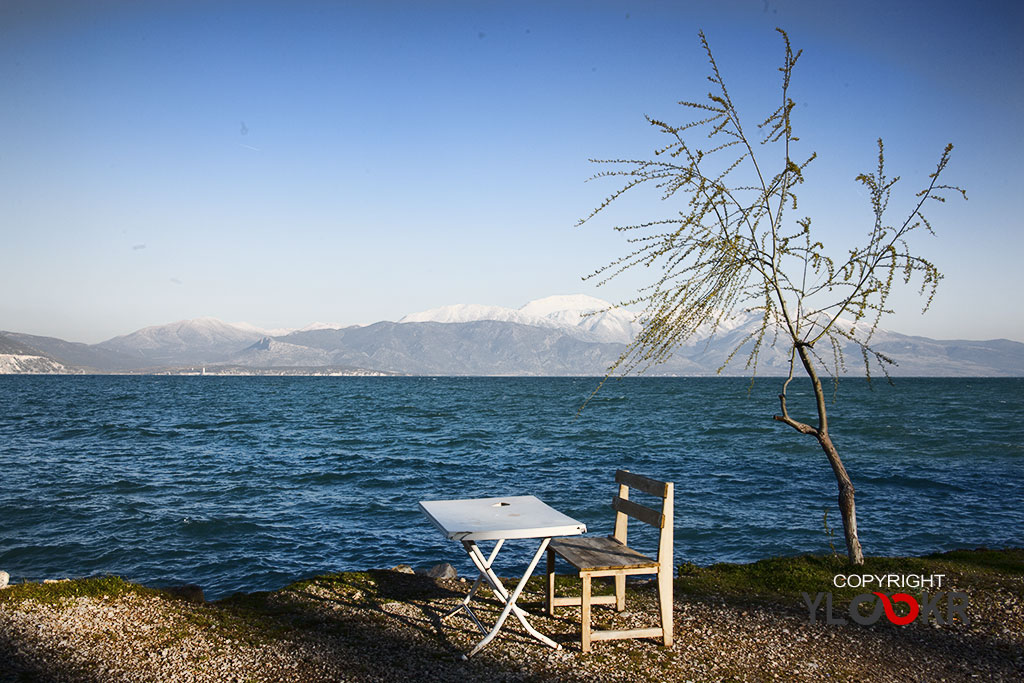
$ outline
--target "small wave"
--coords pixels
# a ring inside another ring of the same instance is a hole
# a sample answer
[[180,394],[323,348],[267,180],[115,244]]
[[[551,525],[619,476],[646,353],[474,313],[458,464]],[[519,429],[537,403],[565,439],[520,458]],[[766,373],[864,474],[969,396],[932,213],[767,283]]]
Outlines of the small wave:
[[243,518],[235,517],[216,517],[206,518],[184,517],[181,522],[181,527],[191,535],[205,537],[216,536],[227,533],[234,534],[252,534],[270,530],[266,525]]
[[918,490],[931,489],[958,492],[965,492],[963,487],[948,481],[900,475],[886,477],[872,476],[859,478],[860,486],[867,485],[882,488],[908,488]]
[[288,477],[289,483],[302,486],[315,486],[336,485],[358,481],[358,474],[350,472],[330,472],[314,471],[308,472],[297,473]]

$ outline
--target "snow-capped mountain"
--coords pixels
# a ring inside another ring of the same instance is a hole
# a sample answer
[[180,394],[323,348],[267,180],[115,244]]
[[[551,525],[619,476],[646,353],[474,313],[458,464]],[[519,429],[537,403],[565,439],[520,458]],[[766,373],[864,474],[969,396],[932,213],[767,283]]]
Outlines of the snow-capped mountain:
[[175,363],[197,363],[223,360],[267,335],[253,326],[243,327],[226,323],[216,318],[204,317],[144,328],[130,334],[116,337],[100,343],[99,347],[133,355],[142,361],[155,365]]
[[246,322],[228,323],[212,317],[203,317],[148,327],[100,343],[93,348],[135,357],[135,367],[208,364],[244,359],[244,365],[257,366],[263,361],[282,356],[292,360],[284,365],[306,364],[313,365],[323,364],[324,358],[319,354],[282,346],[276,342],[271,346],[269,340],[285,337],[293,333],[314,330],[335,330],[343,328],[341,324],[316,322],[297,330],[289,328],[267,329]]
[[640,329],[633,313],[600,299],[585,295],[556,295],[532,301],[517,309],[489,305],[471,304],[455,304],[407,315],[400,319],[400,323],[434,322],[445,323],[463,323],[487,320],[558,329],[580,340],[609,343],[629,343]]
[[254,367],[307,366],[325,366],[333,364],[330,354],[320,349],[278,341],[269,337],[264,337],[228,360],[232,364]]
[[[318,349],[326,354],[332,366],[370,368],[386,372],[417,375],[492,376],[592,375],[602,373],[618,356],[625,347],[621,344],[584,341],[553,327],[492,320],[476,320],[467,322],[441,323],[432,321],[399,323],[385,321],[366,326],[353,326],[338,330],[322,330],[294,333],[279,340],[285,345],[277,346],[273,343],[246,350],[245,356],[259,356],[262,363],[275,366],[308,365],[309,361],[298,353],[297,348]],[[237,364],[248,363],[244,358],[238,357]]]
[[225,324],[258,334],[264,337],[282,337],[295,332],[299,332],[315,330],[336,329],[341,329],[348,326],[340,323],[316,321],[299,328],[267,328],[261,327],[245,322],[234,322]]
[[[299,332],[321,330],[335,330],[343,328],[347,326],[340,323],[321,322],[317,321],[295,330],[290,330],[283,334],[287,334],[293,332]],[[282,334],[271,334],[267,336],[285,336]]]
[[293,328],[264,328],[253,325],[247,322],[233,322],[225,324],[247,331],[253,332],[265,337],[271,337],[284,336],[296,330]]

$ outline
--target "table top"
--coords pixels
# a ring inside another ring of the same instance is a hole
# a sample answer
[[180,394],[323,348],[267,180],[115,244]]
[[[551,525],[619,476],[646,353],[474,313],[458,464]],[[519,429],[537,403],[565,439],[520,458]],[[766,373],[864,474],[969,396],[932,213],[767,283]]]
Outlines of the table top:
[[485,540],[537,538],[582,534],[586,532],[586,525],[555,510],[533,495],[455,500],[421,501],[419,505],[421,510],[450,540]]

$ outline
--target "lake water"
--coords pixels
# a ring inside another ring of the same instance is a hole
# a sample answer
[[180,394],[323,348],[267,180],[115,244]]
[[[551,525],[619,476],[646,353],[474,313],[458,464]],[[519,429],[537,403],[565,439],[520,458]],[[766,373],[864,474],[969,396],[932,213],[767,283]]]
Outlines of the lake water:
[[[327,571],[388,567],[404,562],[420,568],[448,560],[466,575],[471,567],[460,546],[443,538],[418,511],[417,500],[532,494],[601,533],[610,533],[614,469],[623,468],[676,482],[676,560],[704,564],[831,550],[822,519],[827,507],[836,550],[844,552],[834,478],[816,442],[772,420],[780,379],[760,378],[749,393],[747,380],[725,378],[634,378],[609,382],[578,418],[577,409],[598,383],[594,378],[474,378],[1,376],[0,392],[0,565],[15,581],[112,573],[153,586],[195,582],[214,598],[239,590],[273,589],[299,578]],[[917,554],[962,547],[1024,545],[1024,379],[900,379],[895,386],[845,381],[830,413],[831,431],[856,486],[861,542],[869,555]],[[531,548],[522,542],[504,555],[510,576]],[[797,395],[789,400],[795,417],[810,419],[811,405]]]

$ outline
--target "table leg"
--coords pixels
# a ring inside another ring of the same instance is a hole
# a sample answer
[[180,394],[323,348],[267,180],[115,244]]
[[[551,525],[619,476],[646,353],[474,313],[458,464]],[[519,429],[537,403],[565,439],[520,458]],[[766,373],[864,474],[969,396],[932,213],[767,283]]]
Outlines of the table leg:
[[[518,607],[513,599],[512,611],[527,631],[535,638],[556,649],[561,649],[559,645],[535,629],[526,619],[526,612]],[[509,595],[500,580],[494,573],[492,569],[492,560],[487,561],[485,575],[489,578],[488,582],[492,587],[501,602],[506,603],[509,599]],[[546,548],[550,539],[544,539],[537,555],[527,571],[519,589],[521,591]],[[476,551],[478,558],[482,560],[482,554],[477,547]],[[472,558],[474,552],[470,551]]]
[[[448,613],[441,617],[441,622],[446,620],[461,610],[465,610],[472,621],[475,623],[482,633],[486,634],[488,631],[483,625],[469,606],[470,602],[475,595],[484,580],[485,574],[481,571],[475,581],[473,586],[467,595],[460,604]],[[485,563],[486,567],[490,568],[504,542],[504,539],[499,539]],[[467,543],[463,544],[472,557]]]
[[491,568],[498,550],[492,552],[491,557],[486,561],[476,543],[471,541],[463,541],[464,546],[480,573],[482,579],[487,581],[499,599],[505,606],[493,628],[485,636],[464,658],[472,657],[484,647],[497,635],[510,613],[514,613],[529,634],[553,648],[560,649],[560,645],[536,630],[527,622],[525,612],[515,604],[525,586],[548,546],[550,539],[544,538],[528,567],[514,590],[509,594]]

